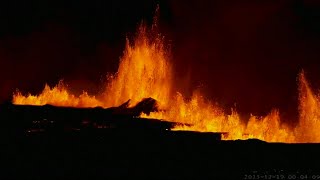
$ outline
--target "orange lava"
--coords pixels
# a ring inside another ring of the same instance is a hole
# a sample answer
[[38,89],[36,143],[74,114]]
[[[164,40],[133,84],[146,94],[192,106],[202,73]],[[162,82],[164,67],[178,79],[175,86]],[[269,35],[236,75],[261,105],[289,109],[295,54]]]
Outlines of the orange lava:
[[38,95],[24,95],[19,92],[14,93],[13,98],[13,103],[18,104],[41,105],[49,104],[59,106],[86,107],[93,107],[100,106],[104,107],[117,106],[131,99],[131,106],[138,102],[145,97],[151,97],[155,99],[159,102],[159,108],[164,111],[154,112],[149,115],[142,114],[142,117],[157,118],[171,121],[191,124],[191,126],[180,126],[174,128],[177,130],[190,130],[204,132],[228,132],[223,138],[232,140],[254,138],[270,142],[285,142],[289,143],[300,142],[320,142],[320,132],[318,131],[320,123],[320,98],[312,92],[303,72],[299,76],[299,81],[300,103],[299,107],[300,119],[298,125],[292,127],[284,123],[280,120],[279,111],[275,109],[270,112],[268,116],[262,117],[251,116],[248,121],[241,119],[235,109],[231,114],[226,114],[224,110],[208,100],[199,92],[194,91],[191,100],[186,100],[183,94],[170,92],[174,86],[174,82],[172,82],[172,66],[170,60],[170,52],[165,46],[163,42],[163,37],[157,32],[155,23],[149,31],[145,25],[141,25],[133,43],[128,40],[123,55],[120,59],[118,71],[112,76],[110,76],[104,92],[95,96],[91,96],[84,92],[81,96],[76,96],[70,93],[65,85],[61,82],[55,87],[51,88],[46,85],[43,91]]

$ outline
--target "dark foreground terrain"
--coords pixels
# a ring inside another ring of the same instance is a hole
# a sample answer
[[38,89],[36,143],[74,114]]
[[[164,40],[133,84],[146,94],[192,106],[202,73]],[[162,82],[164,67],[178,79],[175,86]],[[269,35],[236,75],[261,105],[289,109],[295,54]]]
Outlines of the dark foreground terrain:
[[[56,110],[49,116],[43,117],[46,113],[41,113],[41,118],[45,119],[45,123],[39,123],[38,112],[31,112],[32,107],[28,107],[26,111],[10,106],[11,110],[2,107],[2,117],[3,124],[1,128],[1,160],[0,179],[116,179],[140,179],[144,178],[153,179],[320,179],[320,144],[293,144],[267,143],[257,140],[235,141],[221,141],[219,133],[203,133],[179,131],[170,131],[170,127],[164,122],[159,123],[154,121],[156,127],[166,127],[164,128],[150,128],[154,125],[141,123],[138,128],[134,124],[123,126],[116,124],[103,124],[103,128],[88,127],[88,121],[82,122],[76,128],[72,128],[70,123],[67,127],[49,119],[53,113],[57,119],[66,116],[70,119],[74,116],[68,116],[68,111],[63,111],[62,115]],[[14,125],[20,121],[31,121],[23,126]],[[47,121],[58,124],[57,126],[49,125]],[[140,122],[144,119],[133,119],[133,122]],[[119,121],[127,119],[122,116]],[[141,128],[140,126],[148,126],[148,128]],[[126,120],[123,124],[129,124]],[[77,124],[75,120],[73,125]]]
[[[215,141],[215,135],[207,134],[180,132],[169,132],[160,134],[111,131],[109,132],[79,133],[60,135],[34,135],[4,144],[1,148],[1,170],[1,179],[23,177],[23,179],[77,179],[84,178],[88,179],[95,178],[104,179],[125,177],[130,178],[170,179],[174,178],[203,179],[207,178],[216,179],[226,178],[247,179],[264,175],[278,175],[278,179],[281,177],[291,175],[308,175],[312,179],[320,179],[319,163],[320,159],[320,144],[270,144],[255,140],[241,141]],[[277,179],[276,177],[267,176],[271,179]]]

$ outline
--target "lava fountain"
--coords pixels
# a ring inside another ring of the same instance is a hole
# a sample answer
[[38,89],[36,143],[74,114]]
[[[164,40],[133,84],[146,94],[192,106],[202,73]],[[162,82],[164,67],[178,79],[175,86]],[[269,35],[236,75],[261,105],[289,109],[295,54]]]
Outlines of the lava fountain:
[[190,130],[204,132],[228,132],[223,138],[228,140],[255,138],[270,142],[285,142],[289,143],[300,142],[320,142],[320,133],[317,131],[320,124],[320,98],[313,93],[307,81],[303,72],[299,74],[299,84],[300,100],[299,110],[300,116],[298,125],[294,128],[281,122],[278,109],[272,110],[267,116],[263,117],[252,116],[246,121],[240,118],[236,110],[232,110],[232,114],[226,114],[224,110],[220,107],[206,99],[201,93],[195,90],[190,100],[186,100],[183,94],[177,92],[173,93],[174,84],[172,76],[172,69],[170,51],[164,44],[164,39],[157,30],[156,17],[154,23],[150,29],[143,23],[139,27],[133,43],[127,40],[123,56],[120,59],[119,67],[117,72],[109,77],[103,93],[92,97],[85,92],[78,97],[68,91],[68,87],[61,82],[56,87],[50,88],[47,84],[40,95],[24,95],[20,92],[15,92],[13,96],[13,104],[43,105],[48,104],[59,106],[86,107],[93,107],[100,106],[104,107],[117,106],[131,99],[131,107],[142,99],[147,97],[151,97],[157,100],[160,111],[151,113],[150,115],[142,114],[143,117],[163,119],[176,122],[192,124],[189,126],[178,126],[174,128],[177,130]]

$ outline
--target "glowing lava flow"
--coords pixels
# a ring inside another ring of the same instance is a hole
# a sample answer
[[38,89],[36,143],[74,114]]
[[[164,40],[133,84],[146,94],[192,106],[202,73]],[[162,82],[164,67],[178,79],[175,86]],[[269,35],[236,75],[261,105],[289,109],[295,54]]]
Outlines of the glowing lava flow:
[[195,91],[190,101],[187,101],[181,93],[171,94],[172,84],[173,86],[169,51],[164,47],[163,38],[156,30],[155,23],[150,32],[144,24],[140,26],[135,40],[132,44],[127,40],[126,48],[120,62],[118,72],[110,77],[104,93],[96,96],[90,96],[85,92],[79,96],[72,95],[61,82],[54,89],[46,85],[42,93],[38,95],[23,95],[17,91],[13,96],[13,104],[26,104],[41,105],[50,104],[58,106],[89,107],[101,106],[104,107],[117,106],[130,99],[133,105],[145,97],[152,97],[158,101],[160,109],[166,110],[152,113],[148,116],[144,114],[143,117],[147,117],[163,119],[172,121],[192,124],[192,126],[184,127],[176,127],[177,130],[191,130],[205,132],[229,132],[223,139],[241,139],[256,138],[270,142],[320,142],[320,133],[317,131],[320,123],[319,97],[314,95],[309,86],[303,73],[299,74],[300,102],[300,120],[298,125],[294,129],[281,122],[278,110],[273,110],[270,114],[265,117],[259,117],[251,116],[248,121],[241,120],[236,111],[232,111],[232,114],[227,114],[219,107],[207,100],[199,93]]
[[172,120],[178,122],[188,123],[194,126],[186,126],[176,127],[176,130],[189,130],[205,132],[229,132],[223,139],[242,139],[255,138],[271,142],[296,142],[293,131],[288,126],[281,124],[278,110],[273,110],[267,117],[259,117],[251,116],[247,124],[243,122],[235,110],[229,115],[225,114],[222,109],[213,105],[198,94],[193,94],[191,101],[185,101],[180,93],[176,97],[170,104],[171,105],[166,111],[160,112],[154,112],[148,117],[156,118],[160,118]]
[[94,96],[89,96],[87,92],[84,92],[79,96],[78,97],[68,92],[67,88],[66,87],[61,80],[58,85],[52,88],[51,88],[46,84],[42,92],[38,95],[33,95],[29,94],[26,96],[22,95],[19,91],[14,94],[13,97],[13,103],[16,104],[40,105],[44,105],[48,104],[57,106],[78,107],[90,107],[101,106],[102,104],[101,102],[97,100]]

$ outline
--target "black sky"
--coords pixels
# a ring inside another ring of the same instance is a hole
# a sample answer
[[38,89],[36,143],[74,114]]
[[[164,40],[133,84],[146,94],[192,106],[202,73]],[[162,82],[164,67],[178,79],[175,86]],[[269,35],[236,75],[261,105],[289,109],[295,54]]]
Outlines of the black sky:
[[297,86],[296,77],[300,70],[304,69],[314,88],[320,88],[320,3],[316,0],[264,0],[260,1],[246,0],[220,0],[186,1],[178,0],[172,1],[166,0],[150,1],[146,0],[134,1],[114,0],[32,1],[13,0],[0,2],[0,101],[10,98],[14,90],[18,88],[24,92],[31,92],[35,93],[41,90],[46,82],[53,85],[63,78],[75,91],[88,90],[93,93],[97,92],[102,81],[107,73],[116,71],[119,59],[123,50],[126,36],[131,36],[140,22],[144,20],[150,23],[157,3],[160,7],[160,29],[172,46],[173,60],[179,90],[190,95],[192,88],[201,85],[206,95],[211,99],[215,99],[223,106],[228,108],[233,107],[235,102],[238,110],[245,113],[265,114],[272,108],[280,108],[284,116],[288,114],[295,114],[297,103]]

